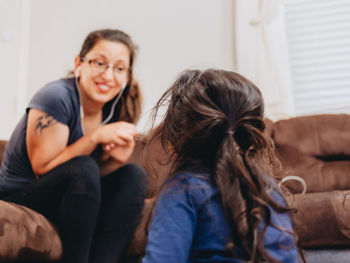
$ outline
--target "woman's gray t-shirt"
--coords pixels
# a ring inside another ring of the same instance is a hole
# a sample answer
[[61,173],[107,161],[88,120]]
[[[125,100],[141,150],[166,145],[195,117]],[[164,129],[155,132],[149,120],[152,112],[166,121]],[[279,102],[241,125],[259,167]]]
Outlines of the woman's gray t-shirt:
[[47,84],[37,92],[31,100],[24,115],[19,122],[16,127],[10,138],[6,148],[0,170],[0,193],[6,193],[20,188],[24,185],[35,179],[35,177],[27,154],[26,135],[27,122],[29,110],[33,108],[43,111],[65,125],[69,126],[69,133],[68,146],[83,136],[80,119],[80,110],[79,95],[75,83],[74,78],[68,79],[61,79]]

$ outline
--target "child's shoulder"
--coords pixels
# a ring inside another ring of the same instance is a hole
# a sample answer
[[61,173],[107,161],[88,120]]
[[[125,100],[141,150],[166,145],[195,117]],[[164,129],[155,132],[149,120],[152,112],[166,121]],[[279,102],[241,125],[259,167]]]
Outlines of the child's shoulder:
[[196,206],[201,204],[209,199],[218,192],[212,181],[212,176],[210,173],[202,172],[190,172],[186,171],[184,172],[180,172],[174,175],[166,184],[163,190],[163,194],[173,195],[173,197],[180,196],[185,198]]
[[166,185],[169,186],[204,186],[211,186],[212,184],[212,176],[210,173],[206,172],[197,172],[187,171],[183,171],[175,174],[172,178],[167,181]]

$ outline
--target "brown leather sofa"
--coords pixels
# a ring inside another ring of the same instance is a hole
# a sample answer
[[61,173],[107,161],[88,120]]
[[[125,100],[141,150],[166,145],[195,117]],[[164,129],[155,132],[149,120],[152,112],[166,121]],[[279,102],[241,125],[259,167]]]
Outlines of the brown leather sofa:
[[[350,115],[341,114],[333,115],[319,115],[299,117],[274,122],[266,120],[266,133],[271,139],[282,165],[289,175],[302,177],[306,184],[306,194],[299,194],[303,189],[299,181],[290,180],[284,184],[292,194],[287,197],[289,204],[296,209],[293,216],[296,231],[299,237],[299,245],[306,250],[307,262],[346,262],[350,255]],[[59,259],[62,252],[62,248],[59,237],[54,227],[44,217],[29,209],[9,203],[0,201],[0,262],[28,259],[52,261]],[[150,176],[150,185],[144,211],[144,216],[136,232],[129,250],[130,255],[141,256],[144,252],[146,241],[146,222],[157,190],[164,181],[169,171],[170,163],[164,165],[166,156],[157,142],[150,146],[150,150],[146,154],[143,150],[145,144],[139,140],[130,161],[144,165]],[[6,141],[0,141],[0,160],[2,155]],[[151,160],[152,166],[146,165],[145,159]]]

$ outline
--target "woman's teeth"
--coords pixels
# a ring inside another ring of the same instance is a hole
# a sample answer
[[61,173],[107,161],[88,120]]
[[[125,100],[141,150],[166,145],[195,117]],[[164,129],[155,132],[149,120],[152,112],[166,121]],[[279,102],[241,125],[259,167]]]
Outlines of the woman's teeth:
[[109,89],[109,87],[105,85],[99,85],[102,90],[104,91],[108,91]]

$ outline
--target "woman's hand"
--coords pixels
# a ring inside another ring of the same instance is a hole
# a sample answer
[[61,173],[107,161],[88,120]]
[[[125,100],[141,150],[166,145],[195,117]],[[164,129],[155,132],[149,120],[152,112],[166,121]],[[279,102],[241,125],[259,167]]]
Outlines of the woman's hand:
[[135,141],[134,140],[125,145],[116,145],[112,143],[113,144],[104,144],[103,147],[104,151],[111,157],[117,161],[121,163],[126,163],[130,157],[133,151],[135,145]]
[[97,141],[103,144],[103,148],[106,153],[111,157],[119,162],[124,163],[129,159],[133,151],[135,144],[134,138],[137,134],[135,125],[122,121],[110,124],[100,127],[97,131]]
[[137,135],[136,126],[130,123],[124,121],[121,121],[117,122],[105,125],[98,128],[94,131],[94,135],[95,141],[104,145],[109,145],[113,146],[113,144],[117,146],[127,146],[132,142],[134,141],[134,137]]

